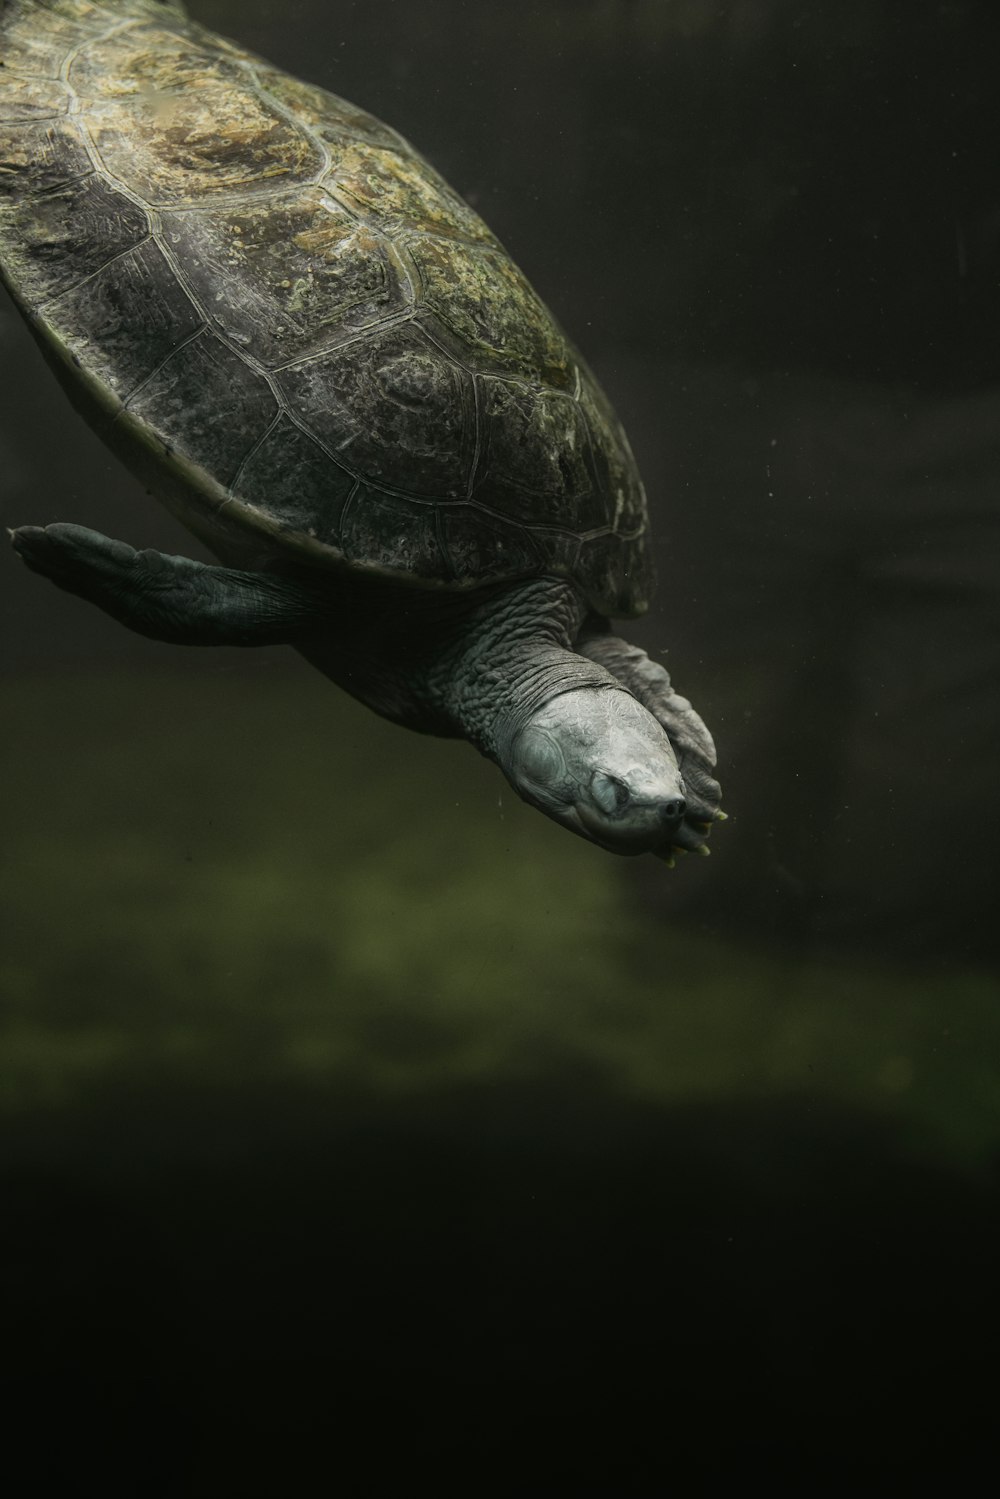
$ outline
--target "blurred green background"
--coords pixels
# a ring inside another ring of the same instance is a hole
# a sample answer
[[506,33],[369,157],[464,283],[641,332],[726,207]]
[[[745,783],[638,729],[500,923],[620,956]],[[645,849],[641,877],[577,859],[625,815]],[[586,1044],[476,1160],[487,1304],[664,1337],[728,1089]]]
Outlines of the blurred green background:
[[[612,1093],[660,1106],[725,1097],[767,1099],[804,1094],[889,1118],[915,1148],[972,1169],[994,1158],[1000,1144],[996,1067],[1000,1022],[995,984],[986,970],[904,971],[851,956],[811,958],[653,919],[638,905],[618,863],[542,821],[466,746],[409,736],[336,694],[290,655],[262,673],[235,669],[32,677],[4,684],[10,715],[2,776],[11,793],[6,821],[4,907],[11,924],[0,963],[7,1019],[2,1062],[5,1106],[21,1115],[54,1111],[64,1120],[130,1079],[158,1087],[346,1087],[392,1100],[543,1075],[551,1064],[583,1069]],[[667,893],[688,871],[651,870]],[[716,859],[726,859],[725,832],[715,837]]]
[[[649,484],[663,578],[654,613],[628,632],[661,657],[716,731],[730,818],[704,862],[615,861],[541,820],[469,746],[423,739],[374,719],[286,651],[190,653],[141,640],[5,561],[2,600],[2,1082],[8,1422],[24,1462],[20,1493],[97,1478],[106,1492],[180,1496],[370,1493],[716,1494],[750,1478],[787,1493],[893,1492],[929,1479],[968,1492],[994,1445],[1000,1107],[995,838],[998,717],[996,276],[1000,215],[981,116],[998,24],[989,5],[669,0],[514,0],[510,5],[191,1],[196,17],[379,113],[409,136],[484,213],[591,358],[624,416]],[[7,305],[0,309],[2,520],[76,520],[139,544],[198,553],[78,423]]]

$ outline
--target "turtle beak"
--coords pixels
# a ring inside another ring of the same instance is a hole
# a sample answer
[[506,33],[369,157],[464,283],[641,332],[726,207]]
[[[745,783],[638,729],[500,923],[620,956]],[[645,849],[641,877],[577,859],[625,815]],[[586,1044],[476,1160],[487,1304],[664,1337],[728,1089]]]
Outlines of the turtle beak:
[[600,811],[586,801],[581,801],[575,809],[581,832],[607,850],[625,855],[633,855],[661,849],[666,846],[683,819],[686,805],[683,796],[675,795],[653,801],[631,801],[613,814]]

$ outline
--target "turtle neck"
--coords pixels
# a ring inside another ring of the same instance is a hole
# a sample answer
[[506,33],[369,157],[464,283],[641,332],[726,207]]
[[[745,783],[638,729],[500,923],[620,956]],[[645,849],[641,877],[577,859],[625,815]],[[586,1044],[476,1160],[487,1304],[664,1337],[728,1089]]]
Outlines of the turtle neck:
[[513,744],[528,721],[547,703],[564,693],[584,687],[599,690],[624,690],[603,666],[578,654],[572,647],[589,606],[566,580],[543,576],[494,593],[471,612],[453,648],[445,652],[431,678],[432,691],[441,708],[463,736],[502,767],[506,765]]

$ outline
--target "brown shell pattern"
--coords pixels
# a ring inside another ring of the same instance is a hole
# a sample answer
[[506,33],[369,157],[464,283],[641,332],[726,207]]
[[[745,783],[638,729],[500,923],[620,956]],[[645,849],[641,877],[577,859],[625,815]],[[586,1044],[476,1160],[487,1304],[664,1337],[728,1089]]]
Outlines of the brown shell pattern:
[[551,571],[573,577],[599,610],[617,615],[641,612],[650,588],[645,497],[624,434],[600,390],[530,286],[480,219],[400,137],[353,105],[290,77],[151,0],[0,0],[0,263],[7,283],[51,350],[71,365],[115,422],[120,449],[141,451],[176,494],[180,477],[189,524],[204,534],[223,520],[313,562],[339,563],[454,589]]

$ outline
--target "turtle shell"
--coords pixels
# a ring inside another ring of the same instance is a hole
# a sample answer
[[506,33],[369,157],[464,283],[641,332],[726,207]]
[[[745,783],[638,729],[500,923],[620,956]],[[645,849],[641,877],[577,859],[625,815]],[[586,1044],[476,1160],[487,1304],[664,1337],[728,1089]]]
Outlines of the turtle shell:
[[627,441],[604,395],[534,291],[481,220],[403,139],[361,109],[279,71],[154,0],[0,0],[0,258],[5,280],[76,400],[165,503],[224,557],[235,549],[361,569],[430,586],[465,588],[544,573],[570,576],[601,613],[634,614],[646,608],[650,586],[645,496]]

